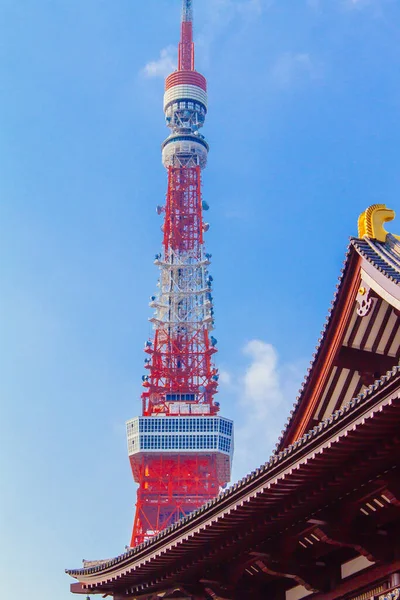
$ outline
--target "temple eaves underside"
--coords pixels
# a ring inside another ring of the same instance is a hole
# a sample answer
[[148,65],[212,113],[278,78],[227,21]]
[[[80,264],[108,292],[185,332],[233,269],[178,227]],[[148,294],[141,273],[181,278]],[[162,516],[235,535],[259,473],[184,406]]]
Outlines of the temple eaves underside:
[[[396,367],[362,394],[264,465],[222,494],[216,499],[150,541],[102,565],[68,572],[82,583],[83,593],[113,593],[120,597],[146,597],[178,586],[196,596],[205,597],[205,589],[216,590],[217,596],[224,598],[240,598],[244,591],[254,588],[285,591],[295,584],[319,594],[326,594],[331,581],[341,584],[337,566],[360,556],[389,572],[400,569],[400,561],[396,560],[400,494],[397,470],[400,454],[398,431],[400,420],[400,368]],[[197,592],[192,586],[197,581]],[[315,562],[321,563],[316,571]],[[334,553],[334,566],[330,563]]]

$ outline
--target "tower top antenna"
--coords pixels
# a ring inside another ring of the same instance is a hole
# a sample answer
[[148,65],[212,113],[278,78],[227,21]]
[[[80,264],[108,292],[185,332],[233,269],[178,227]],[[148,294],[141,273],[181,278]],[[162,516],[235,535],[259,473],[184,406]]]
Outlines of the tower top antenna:
[[193,4],[192,0],[183,0],[182,11],[182,22],[192,22],[193,20]]
[[181,35],[178,53],[178,70],[193,71],[194,69],[194,55],[193,32],[193,0],[183,0],[182,9]]

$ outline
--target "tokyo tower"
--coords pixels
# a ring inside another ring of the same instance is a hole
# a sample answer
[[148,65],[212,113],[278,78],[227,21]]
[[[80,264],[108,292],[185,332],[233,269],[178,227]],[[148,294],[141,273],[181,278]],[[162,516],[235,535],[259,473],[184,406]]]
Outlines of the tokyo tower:
[[207,81],[194,67],[192,0],[183,0],[180,42],[178,52],[178,69],[166,78],[164,100],[164,114],[170,133],[162,145],[162,162],[168,173],[168,186],[165,205],[157,207],[157,212],[164,217],[162,252],[156,255],[155,262],[160,271],[157,294],[151,297],[150,305],[154,310],[153,322],[154,336],[145,343],[145,374],[143,378],[142,415],[127,422],[128,451],[134,480],[139,483],[131,546],[140,544],[213,498],[229,482],[233,452],[233,422],[218,415],[219,403],[215,401],[219,376],[213,362],[217,341],[211,334],[214,324],[212,277],[208,271],[211,255],[205,251],[204,235],[209,226],[203,219],[203,213],[210,207],[201,197],[201,171],[206,167],[209,145],[199,131],[204,124],[207,111]]

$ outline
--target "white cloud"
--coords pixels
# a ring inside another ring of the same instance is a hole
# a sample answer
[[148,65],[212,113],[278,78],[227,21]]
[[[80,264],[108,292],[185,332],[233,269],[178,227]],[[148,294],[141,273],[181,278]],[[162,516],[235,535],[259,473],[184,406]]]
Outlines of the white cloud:
[[302,378],[304,374],[304,368],[302,364],[293,364],[279,365],[278,355],[274,347],[270,344],[260,340],[252,340],[245,345],[242,352],[249,358],[249,363],[244,373],[239,375],[235,379],[231,376],[229,380],[235,387],[237,397],[236,408],[236,416],[240,413],[240,418],[235,420],[235,445],[233,482],[267,461],[277,442],[296,396]]
[[321,75],[321,65],[314,60],[309,53],[301,53],[285,52],[278,57],[273,66],[271,72],[272,78],[278,86],[285,88],[289,87],[306,79],[307,80],[319,78]]
[[232,379],[231,375],[228,371],[219,369],[219,382],[224,385],[228,386],[231,385],[232,381]]
[[175,70],[177,65],[177,50],[175,46],[171,45],[161,50],[159,59],[155,61],[151,61],[147,63],[143,69],[144,74],[148,77],[165,77]]
[[[243,390],[244,394],[242,402],[245,405],[251,404],[254,417],[264,419],[267,415],[271,405],[278,405],[282,400],[282,394],[277,369],[277,364],[278,360],[276,351],[272,345],[259,340],[253,340],[244,347],[244,353],[250,357],[251,361],[250,365],[247,369],[243,379]],[[268,402],[264,401],[268,398]]]

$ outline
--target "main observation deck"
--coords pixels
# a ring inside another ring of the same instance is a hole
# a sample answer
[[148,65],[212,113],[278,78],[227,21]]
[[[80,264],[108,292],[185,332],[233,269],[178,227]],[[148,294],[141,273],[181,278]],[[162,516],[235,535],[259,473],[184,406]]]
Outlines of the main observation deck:
[[178,454],[215,455],[219,472],[225,480],[229,480],[234,447],[233,440],[233,421],[217,416],[171,416],[159,415],[152,417],[136,417],[127,422],[127,431],[128,451],[132,465],[140,455],[156,453]]

